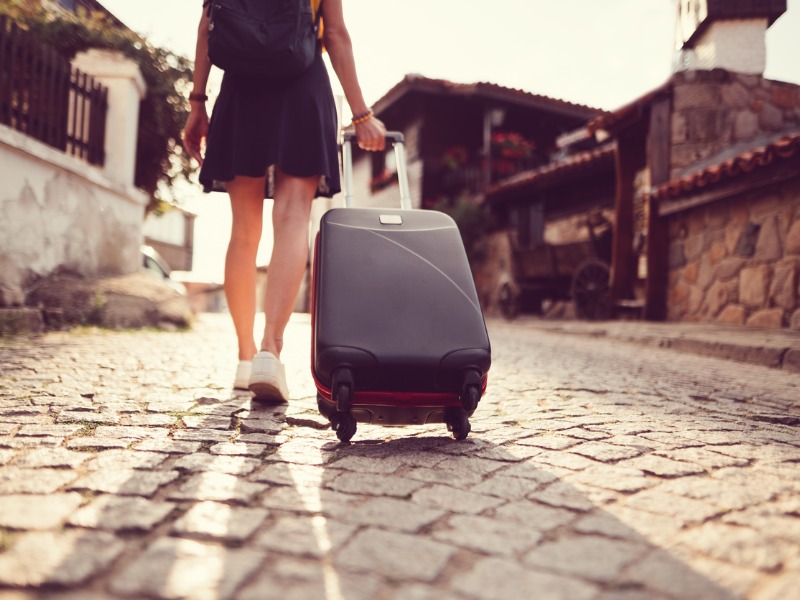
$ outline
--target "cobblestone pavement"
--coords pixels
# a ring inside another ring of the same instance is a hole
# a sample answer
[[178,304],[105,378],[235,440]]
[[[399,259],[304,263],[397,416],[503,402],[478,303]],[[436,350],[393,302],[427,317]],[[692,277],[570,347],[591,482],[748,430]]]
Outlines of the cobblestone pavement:
[[227,316],[205,316],[193,332],[114,332],[87,330],[0,341],[0,597],[10,600],[53,597],[86,600],[107,598],[366,599],[391,600],[555,598],[611,600],[752,598],[760,600],[796,598],[800,583],[800,417],[797,374],[598,339],[565,336],[501,322],[490,322],[494,359],[489,390],[473,420],[473,434],[463,442],[452,441],[443,426],[396,429],[360,426],[353,443],[341,446],[315,409],[315,392],[308,371],[310,325],[307,316],[297,316],[290,325],[286,358],[294,400],[288,408],[264,407],[230,391],[235,346]]

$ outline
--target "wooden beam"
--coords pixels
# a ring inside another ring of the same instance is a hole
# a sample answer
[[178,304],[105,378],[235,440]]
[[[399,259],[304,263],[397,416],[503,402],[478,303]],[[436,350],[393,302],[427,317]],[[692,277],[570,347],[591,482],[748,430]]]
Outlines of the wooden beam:
[[637,170],[643,166],[645,158],[642,128],[637,126],[620,134],[617,139],[615,167],[616,175],[615,220],[612,247],[611,282],[612,301],[633,298],[633,283],[636,273],[633,249],[634,221],[633,209],[634,189],[634,178]]
[[660,186],[669,180],[670,170],[671,120],[671,98],[663,97],[652,104],[650,115],[650,123],[648,135],[648,164],[650,172],[650,185],[654,187]]
[[492,183],[492,177],[491,179],[492,169],[491,139],[492,133],[492,107],[486,106],[483,111],[483,139],[482,154],[484,161],[483,184],[483,190],[488,189]]
[[646,244],[647,272],[645,284],[645,303],[643,316],[646,320],[659,321],[665,320],[667,316],[668,277],[669,273],[668,264],[669,239],[668,237],[667,220],[659,217],[657,200],[648,197],[647,201],[647,225]]
[[[668,274],[668,236],[666,219],[662,219],[659,214],[657,201],[649,197],[646,206],[646,260],[647,270],[645,284],[644,312],[643,317],[648,320],[665,320],[667,312]],[[670,167],[671,121],[671,98],[663,97],[654,103],[651,109],[648,136],[648,165],[650,172],[650,185],[656,187],[669,181]]]

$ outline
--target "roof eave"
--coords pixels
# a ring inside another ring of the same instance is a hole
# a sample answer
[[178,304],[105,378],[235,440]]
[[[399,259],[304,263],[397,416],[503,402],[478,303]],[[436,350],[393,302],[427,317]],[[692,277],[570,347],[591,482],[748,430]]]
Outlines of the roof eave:
[[485,192],[486,201],[492,203],[500,203],[515,199],[521,194],[552,187],[559,184],[578,173],[587,174],[593,174],[599,171],[606,163],[613,164],[615,149],[614,144],[610,144],[602,148],[580,153],[556,163],[551,163],[530,171],[524,172],[496,184]]
[[374,112],[379,116],[408,94],[414,92],[421,92],[443,96],[447,95],[476,98],[481,100],[507,103],[547,111],[562,116],[584,121],[607,114],[606,111],[596,108],[518,90],[484,82],[461,84],[415,75],[407,75],[373,105]]

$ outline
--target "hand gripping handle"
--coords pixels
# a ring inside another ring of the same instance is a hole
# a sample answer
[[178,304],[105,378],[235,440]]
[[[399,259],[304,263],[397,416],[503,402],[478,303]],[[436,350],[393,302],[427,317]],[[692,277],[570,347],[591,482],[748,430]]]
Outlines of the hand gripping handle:
[[[400,132],[392,131],[386,133],[386,143],[393,146],[395,153],[401,204],[401,209],[411,209],[411,202],[407,169],[407,161],[404,143],[404,135]],[[353,206],[353,176],[352,143],[357,137],[354,131],[344,131],[343,136],[343,165],[345,200],[345,207],[349,208]]]

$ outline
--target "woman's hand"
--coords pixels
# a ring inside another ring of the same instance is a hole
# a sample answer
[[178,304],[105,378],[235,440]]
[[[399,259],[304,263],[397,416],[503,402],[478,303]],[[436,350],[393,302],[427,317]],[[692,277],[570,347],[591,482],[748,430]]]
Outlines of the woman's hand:
[[188,154],[197,161],[202,167],[203,161],[203,151],[206,137],[208,130],[209,118],[204,104],[192,102],[192,107],[183,134],[183,145]]
[[386,127],[382,121],[373,116],[367,120],[355,125],[355,130],[357,137],[359,149],[370,151],[382,151],[385,147]]

